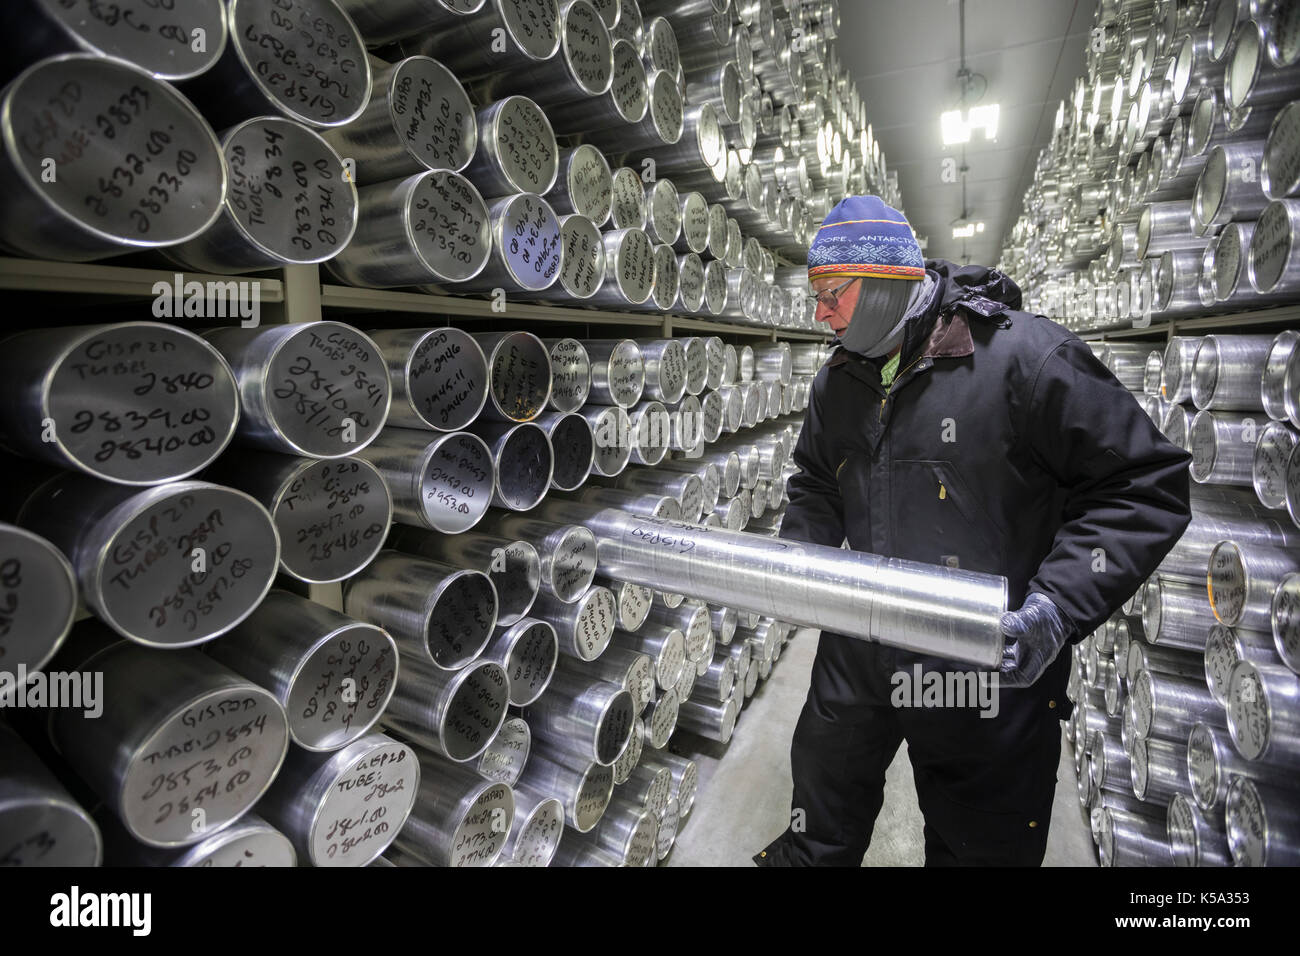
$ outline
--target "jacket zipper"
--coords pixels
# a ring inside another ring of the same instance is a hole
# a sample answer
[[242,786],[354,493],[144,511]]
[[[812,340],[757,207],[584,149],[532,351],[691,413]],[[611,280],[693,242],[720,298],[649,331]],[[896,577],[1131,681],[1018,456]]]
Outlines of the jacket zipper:
[[883,412],[889,396],[892,392],[893,388],[901,379],[905,373],[925,358],[924,353],[898,373],[886,391],[885,397],[881,401],[878,416],[878,421],[883,421]]

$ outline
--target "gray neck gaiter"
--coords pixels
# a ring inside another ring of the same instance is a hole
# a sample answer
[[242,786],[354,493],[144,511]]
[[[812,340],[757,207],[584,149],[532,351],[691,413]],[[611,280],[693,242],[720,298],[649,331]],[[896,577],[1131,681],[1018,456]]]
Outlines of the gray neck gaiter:
[[841,341],[846,349],[868,357],[877,357],[887,354],[901,343],[906,322],[928,304],[935,281],[928,273],[923,281],[865,278],[861,280],[861,290],[851,322],[841,336]]

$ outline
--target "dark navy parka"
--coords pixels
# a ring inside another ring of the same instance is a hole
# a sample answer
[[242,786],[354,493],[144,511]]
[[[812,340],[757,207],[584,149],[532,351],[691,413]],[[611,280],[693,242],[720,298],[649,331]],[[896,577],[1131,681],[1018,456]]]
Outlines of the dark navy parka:
[[[926,266],[939,285],[928,309],[907,323],[897,376],[889,388],[882,386],[877,361],[837,348],[815,378],[806,420],[792,457],[801,471],[790,479],[781,537],[839,547],[845,539],[854,550],[1003,575],[1008,579],[1010,608],[1017,609],[1031,590],[1049,596],[1070,620],[1078,641],[1107,619],[1156,567],[1189,523],[1188,454],[1166,440],[1132,396],[1077,336],[1046,318],[1019,311],[1022,293],[1012,280],[994,270],[931,259]],[[1068,650],[1043,677],[1039,690],[1061,698],[1068,669]]]

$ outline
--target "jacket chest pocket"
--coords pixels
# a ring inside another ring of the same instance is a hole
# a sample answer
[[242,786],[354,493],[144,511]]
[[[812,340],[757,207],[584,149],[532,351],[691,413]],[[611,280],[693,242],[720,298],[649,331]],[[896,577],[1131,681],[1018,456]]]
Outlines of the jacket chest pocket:
[[1004,534],[974,494],[955,465],[947,461],[921,460],[896,460],[891,467],[891,512],[894,554],[902,558],[990,573],[1002,573],[1005,565],[1003,552]]

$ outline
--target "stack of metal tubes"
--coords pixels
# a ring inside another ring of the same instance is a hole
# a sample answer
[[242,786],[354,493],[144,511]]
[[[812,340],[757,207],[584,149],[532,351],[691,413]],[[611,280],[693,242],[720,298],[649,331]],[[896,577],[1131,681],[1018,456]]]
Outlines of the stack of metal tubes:
[[1291,3],[1238,3],[1233,0],[1103,0],[1097,4],[1084,76],[1076,78],[1070,97],[1058,105],[1051,143],[1041,151],[1022,215],[1006,238],[1001,267],[1021,284],[1031,309],[1051,316],[1075,331],[1097,331],[1284,306],[1300,299],[1300,50],[1293,41]]
[[[862,96],[835,51],[838,0],[429,0],[284,0],[281,5],[194,0],[183,28],[164,10],[134,31],[51,9],[36,0],[15,0],[3,14],[14,70],[0,96],[16,125],[42,131],[0,148],[0,165],[15,172],[16,192],[0,224],[0,243],[22,255],[79,262],[150,250],[195,273],[234,274],[295,265],[321,265],[333,284],[526,299],[702,317],[773,328],[814,329],[806,280],[777,275],[779,268],[804,260],[811,237],[830,208],[847,194],[873,192],[900,206],[902,195],[867,118]],[[87,130],[73,150],[45,120],[51,97],[67,88],[67,130]],[[203,50],[174,54],[159,37],[203,33]],[[104,159],[117,167],[88,169]]]
[[1169,439],[1191,452],[1192,523],[1157,570],[1110,621],[1075,647],[1069,693],[1076,706],[1066,731],[1073,742],[1080,798],[1089,809],[1103,865],[1295,865],[1300,862],[1300,723],[1300,511],[1297,507],[1300,367],[1294,331],[1276,335],[1177,336],[1163,352],[1126,352],[1125,367],[1144,368],[1147,408]]

